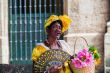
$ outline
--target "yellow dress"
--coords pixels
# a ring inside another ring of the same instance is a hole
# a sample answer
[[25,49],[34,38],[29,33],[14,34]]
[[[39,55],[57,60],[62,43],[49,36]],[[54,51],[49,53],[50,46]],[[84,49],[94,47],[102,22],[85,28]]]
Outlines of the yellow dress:
[[[45,48],[47,47],[45,47],[41,45],[37,45],[33,50],[32,55],[32,60],[35,61],[36,61],[39,56],[47,50],[50,50]],[[70,70],[67,62],[64,63],[65,69],[62,68],[60,72],[61,73],[71,73],[71,71]]]

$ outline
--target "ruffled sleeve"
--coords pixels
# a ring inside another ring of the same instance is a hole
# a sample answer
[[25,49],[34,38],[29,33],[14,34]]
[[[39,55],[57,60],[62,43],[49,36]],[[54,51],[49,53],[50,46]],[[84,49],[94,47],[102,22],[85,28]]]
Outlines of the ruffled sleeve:
[[70,46],[63,40],[59,40],[60,43],[62,47],[62,50],[70,54],[71,55],[73,55],[74,49],[70,48]]
[[33,49],[32,54],[32,60],[35,61],[36,61],[39,56],[46,51],[46,48],[42,47],[44,46],[38,45]]

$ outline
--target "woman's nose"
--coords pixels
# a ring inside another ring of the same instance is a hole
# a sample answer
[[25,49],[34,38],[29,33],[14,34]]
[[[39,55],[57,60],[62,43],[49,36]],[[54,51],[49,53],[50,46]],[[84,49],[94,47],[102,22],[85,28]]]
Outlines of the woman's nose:
[[60,32],[61,32],[61,29],[59,28],[55,29]]

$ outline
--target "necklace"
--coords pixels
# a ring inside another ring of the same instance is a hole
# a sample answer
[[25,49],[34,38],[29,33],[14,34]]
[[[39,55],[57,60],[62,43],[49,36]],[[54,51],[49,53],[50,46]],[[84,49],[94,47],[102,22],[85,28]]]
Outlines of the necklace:
[[57,45],[56,46],[58,48],[55,48],[55,47],[54,45],[54,48],[52,47],[48,40],[46,40],[45,39],[44,44],[51,49],[56,49],[62,49],[62,47],[59,41],[57,41]]

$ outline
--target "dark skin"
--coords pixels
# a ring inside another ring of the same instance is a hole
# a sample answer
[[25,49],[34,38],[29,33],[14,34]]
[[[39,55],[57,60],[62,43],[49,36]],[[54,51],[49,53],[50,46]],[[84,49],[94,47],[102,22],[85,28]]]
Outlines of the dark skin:
[[[47,28],[48,39],[47,40],[49,44],[49,47],[52,49],[59,49],[58,40],[61,35],[62,31],[61,33],[62,28],[60,23],[57,22],[55,23],[48,29]],[[48,73],[59,73],[62,67],[62,65],[55,65],[53,66],[48,69]]]
[[62,31],[61,33],[62,28],[60,24],[57,22],[53,24],[50,28],[51,29],[47,29],[48,39],[47,39],[50,45],[49,47],[56,49],[60,48],[59,47],[57,43],[59,38],[60,38]]

